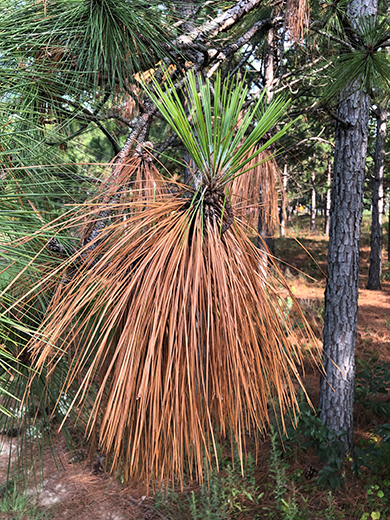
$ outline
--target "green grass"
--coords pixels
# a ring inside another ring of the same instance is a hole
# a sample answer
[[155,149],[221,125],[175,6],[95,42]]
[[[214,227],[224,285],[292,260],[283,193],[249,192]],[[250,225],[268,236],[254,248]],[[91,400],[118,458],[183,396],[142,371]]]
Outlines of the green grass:
[[40,509],[36,504],[36,501],[33,493],[20,490],[16,483],[9,490],[5,489],[4,495],[0,500],[0,517],[5,520],[49,520],[52,514],[45,510]]

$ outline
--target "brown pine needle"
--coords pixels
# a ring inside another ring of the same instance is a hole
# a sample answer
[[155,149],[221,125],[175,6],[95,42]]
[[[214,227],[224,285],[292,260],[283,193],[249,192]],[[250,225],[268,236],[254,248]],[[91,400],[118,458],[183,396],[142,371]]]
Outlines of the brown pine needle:
[[305,321],[293,296],[276,265],[265,273],[263,253],[253,245],[238,220],[221,235],[221,213],[211,211],[206,218],[200,205],[189,203],[182,190],[163,181],[147,176],[150,165],[138,159],[128,163],[131,181],[128,189],[124,189],[126,172],[109,187],[102,202],[87,205],[74,215],[70,225],[79,226],[83,222],[84,236],[100,222],[103,209],[110,205],[110,218],[97,237],[83,246],[52,280],[62,280],[37,336],[31,344],[37,370],[45,366],[50,374],[65,353],[70,358],[69,371],[63,391],[68,393],[77,382],[72,406],[89,417],[87,433],[97,432],[100,449],[107,453],[111,471],[122,476],[125,483],[142,480],[160,485],[163,481],[181,479],[186,470],[201,480],[217,456],[216,443],[219,436],[228,436],[238,444],[241,461],[245,453],[245,433],[253,433],[257,442],[270,420],[270,410],[278,408],[282,417],[291,408],[294,415],[298,409],[295,392],[297,381],[303,389],[298,367],[302,368],[303,354],[294,330],[286,300],[288,294],[301,320]]

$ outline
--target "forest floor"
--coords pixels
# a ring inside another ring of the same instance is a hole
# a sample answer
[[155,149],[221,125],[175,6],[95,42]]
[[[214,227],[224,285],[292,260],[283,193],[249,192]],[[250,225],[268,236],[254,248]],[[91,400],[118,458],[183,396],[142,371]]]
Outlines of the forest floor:
[[[24,492],[11,484],[5,492],[1,486],[7,479],[8,451],[16,452],[16,438],[3,437],[3,450],[0,454],[0,520],[66,519],[71,520],[168,520],[267,519],[322,520],[353,519],[361,520],[390,519],[390,444],[382,441],[378,428],[389,420],[386,416],[390,401],[387,390],[390,385],[390,361],[390,268],[387,255],[383,254],[384,262],[382,291],[366,291],[369,261],[369,228],[367,216],[364,222],[361,246],[357,351],[357,367],[360,372],[358,400],[355,410],[355,444],[366,450],[362,456],[369,468],[362,466],[358,476],[351,471],[351,460],[337,461],[337,439],[333,439],[318,426],[317,419],[306,405],[299,426],[282,445],[279,434],[270,435],[262,442],[256,460],[248,438],[249,456],[244,479],[222,447],[224,461],[220,475],[213,474],[208,485],[189,484],[183,492],[175,490],[146,497],[145,489],[124,490],[113,478],[104,474],[98,456],[93,460],[74,463],[75,453],[70,453],[61,435],[55,443],[56,456],[54,460],[49,448],[44,451],[40,472],[35,471],[36,482],[29,480]],[[299,216],[290,224],[288,237],[276,239],[275,255],[282,260],[281,267],[319,342],[322,334],[327,245],[327,238],[321,232],[309,233],[307,216]],[[318,403],[320,373],[308,363],[304,385],[315,407]],[[371,454],[371,448],[383,446],[378,452],[383,464]]]

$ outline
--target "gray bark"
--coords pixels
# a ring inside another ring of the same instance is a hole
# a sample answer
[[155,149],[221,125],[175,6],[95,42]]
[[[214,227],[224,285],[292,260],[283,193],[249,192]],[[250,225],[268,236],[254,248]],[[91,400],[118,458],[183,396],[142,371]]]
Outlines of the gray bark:
[[374,160],[373,186],[372,199],[372,214],[371,237],[370,265],[367,289],[374,290],[381,290],[382,256],[382,244],[383,240],[382,227],[384,199],[383,181],[384,177],[385,145],[388,115],[386,107],[378,107],[376,146]]
[[206,37],[210,39],[214,37],[221,32],[226,31],[236,24],[244,15],[255,9],[262,4],[262,0],[240,0],[237,4],[223,12],[216,18],[205,23],[199,27],[194,29],[188,34],[182,35],[175,41],[172,43],[176,46],[186,45],[190,46],[199,39]]
[[310,221],[310,226],[311,232],[315,232],[316,230],[316,197],[315,182],[316,178],[314,169],[313,168],[312,175],[312,181],[311,196],[311,200]]
[[[328,255],[328,275],[325,296],[325,310],[323,352],[323,363],[326,377],[321,380],[320,400],[321,418],[324,424],[337,432],[347,431],[343,437],[345,452],[351,452],[353,448],[353,415],[356,337],[357,325],[360,229],[363,207],[364,175],[368,134],[368,95],[356,84],[347,87],[341,95],[337,113],[339,120],[347,121],[347,125],[336,122],[336,140],[332,192],[330,233]],[[347,16],[351,25],[356,28],[363,17],[376,16],[377,0],[352,0],[347,6]]]
[[331,163],[330,158],[327,162],[327,182],[328,188],[326,194],[325,216],[324,231],[325,235],[329,235],[330,223],[330,219],[331,197],[331,184],[332,180],[331,175],[332,168],[331,167]]

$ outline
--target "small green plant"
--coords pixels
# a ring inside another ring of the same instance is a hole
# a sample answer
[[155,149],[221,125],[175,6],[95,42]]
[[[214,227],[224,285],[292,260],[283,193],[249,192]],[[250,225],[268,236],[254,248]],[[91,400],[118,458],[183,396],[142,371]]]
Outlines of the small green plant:
[[222,484],[220,476],[216,473],[212,473],[209,480],[209,483],[201,486],[198,494],[192,491],[188,498],[190,511],[192,520],[224,520],[227,516],[229,508],[229,500],[226,495],[226,489]]
[[0,513],[8,514],[7,518],[10,520],[46,520],[50,518],[49,512],[41,510],[37,507],[36,503],[31,494],[21,491],[15,483],[12,489],[6,490],[3,497],[0,501]]
[[384,262],[382,268],[382,275],[381,277],[383,281],[390,281],[390,262]]
[[324,520],[333,520],[340,519],[340,520],[345,517],[344,516],[338,512],[333,504],[333,495],[331,491],[329,491],[328,494],[328,505],[326,509],[324,511]]
[[367,488],[367,505],[369,509],[369,512],[364,512],[359,520],[378,520],[382,518],[386,518],[390,508],[386,507],[388,503],[385,493],[378,485],[371,485]]
[[[271,427],[271,431],[270,470],[269,468],[270,476],[274,481],[273,494],[275,498],[275,502],[278,513],[278,519],[289,520],[305,520],[307,516],[306,500],[303,496],[303,506],[298,504],[296,489],[293,480],[287,473],[288,465],[283,459],[283,452],[278,441],[279,434]],[[288,489],[292,489],[292,493],[288,495],[287,492]]]
[[286,493],[287,489],[286,487],[287,481],[286,473],[287,465],[282,459],[283,453],[279,446],[278,439],[278,433],[272,428],[271,436],[270,438],[271,442],[270,459],[270,475],[273,479],[275,483],[273,490],[273,493],[277,507],[280,511],[282,508],[283,498]]
[[[256,466],[254,458],[248,453],[245,466],[245,477],[241,473],[241,467],[238,455],[236,452],[233,460],[220,456],[220,473],[214,468],[199,488],[195,490],[186,490],[179,494],[171,489],[157,493],[154,498],[155,507],[166,514],[170,519],[207,520],[224,520],[228,518],[242,517],[248,515],[248,519],[252,517],[251,510],[259,504],[264,493],[260,493],[255,484],[255,474]],[[222,449],[218,445],[218,452],[222,453]]]
[[381,517],[381,512],[377,511],[372,511],[371,513],[365,512],[367,513],[363,513],[360,519],[361,520],[379,520]]
[[300,415],[296,427],[291,426],[287,430],[287,434],[284,443],[287,450],[294,446],[298,446],[304,450],[313,445],[320,462],[325,464],[319,472],[317,482],[332,489],[336,488],[341,489],[342,485],[345,480],[345,476],[343,469],[344,455],[343,457],[344,445],[341,439],[345,434],[345,431],[335,432],[331,429],[325,426],[317,415],[306,405],[302,403],[300,409]]
[[[390,315],[387,319],[385,324],[387,329],[388,329],[389,333],[390,331]],[[389,279],[390,281],[390,277],[389,275]],[[390,273],[389,274],[390,276]]]
[[281,511],[283,520],[305,520],[308,518],[306,505],[308,500],[307,498],[303,498],[304,505],[302,506],[298,504],[297,499],[297,495],[295,487],[292,482],[292,495],[287,498],[287,500],[281,498]]
[[[370,469],[369,483],[367,489],[367,497],[366,506],[361,518],[370,520],[380,518],[387,518],[390,511],[390,483],[388,470],[390,463],[390,424],[384,424],[377,427],[375,433],[371,435],[370,439],[360,442],[359,446],[355,446],[353,468],[356,474],[360,475],[363,466]],[[376,516],[379,514],[383,516]]]
[[357,359],[357,367],[355,379],[355,401],[371,409],[376,413],[388,417],[390,410],[390,402],[376,402],[375,397],[379,394],[386,395],[390,388],[390,363],[378,361],[370,364]]

